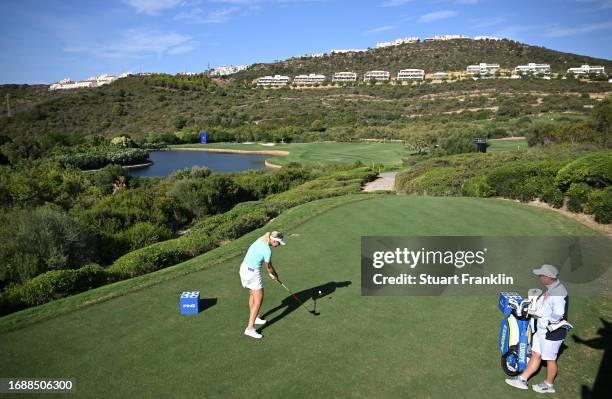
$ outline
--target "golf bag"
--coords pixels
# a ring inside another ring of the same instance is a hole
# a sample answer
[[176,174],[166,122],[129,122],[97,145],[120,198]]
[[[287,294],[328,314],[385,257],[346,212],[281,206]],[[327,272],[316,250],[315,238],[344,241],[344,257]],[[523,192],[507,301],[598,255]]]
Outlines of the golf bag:
[[515,376],[521,373],[525,368],[531,356],[531,342],[535,327],[534,318],[530,316],[529,308],[530,304],[535,303],[537,295],[533,296],[529,293],[530,298],[525,300],[517,293],[501,292],[499,295],[499,310],[508,317],[503,319],[500,326],[499,339],[499,345],[501,357],[501,366],[504,372],[510,376]]

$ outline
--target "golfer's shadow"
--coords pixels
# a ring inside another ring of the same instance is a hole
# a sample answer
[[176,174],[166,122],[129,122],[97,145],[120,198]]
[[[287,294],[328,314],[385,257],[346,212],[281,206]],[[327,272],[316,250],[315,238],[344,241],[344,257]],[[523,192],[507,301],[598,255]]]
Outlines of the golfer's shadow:
[[[350,285],[352,281],[345,281],[341,282],[330,282],[294,293],[304,304],[310,299],[316,300],[328,296],[337,290],[337,288],[346,287]],[[260,331],[274,324],[294,311],[302,305],[291,295],[289,295],[282,300],[281,304],[265,312],[261,317],[265,319],[269,316],[281,310],[282,308],[282,312],[268,320],[267,323],[258,329]]]

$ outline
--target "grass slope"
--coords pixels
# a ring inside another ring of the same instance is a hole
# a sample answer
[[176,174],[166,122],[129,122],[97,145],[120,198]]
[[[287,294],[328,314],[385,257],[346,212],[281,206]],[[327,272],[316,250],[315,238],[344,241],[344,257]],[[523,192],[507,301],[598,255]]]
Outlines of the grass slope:
[[[299,308],[264,329],[265,338],[260,342],[241,336],[247,314],[245,291],[240,287],[237,271],[243,252],[262,229],[215,251],[173,268],[176,278],[0,335],[1,368],[5,376],[59,376],[76,378],[79,397],[340,397],[447,397],[461,391],[463,398],[522,396],[504,384],[496,346],[499,315],[494,297],[360,297],[360,235],[540,235],[595,234],[588,228],[554,213],[502,200],[363,195],[319,201],[294,209],[279,217],[267,229],[284,228],[289,246],[275,250],[274,261],[282,278],[295,292],[334,282],[352,281],[348,287],[340,287],[317,302],[321,315],[316,318]],[[568,341],[557,386],[558,397],[577,397],[582,384],[592,386],[602,353]],[[601,313],[611,305],[575,297],[572,304],[572,321],[577,327],[574,333],[585,339],[595,336]],[[205,298],[215,298],[217,303],[196,317],[179,316],[177,302],[179,291],[199,289]],[[263,312],[289,300],[284,291],[268,282]],[[308,216],[317,209],[329,209],[325,214]],[[189,267],[198,271],[181,276]],[[487,225],[473,223],[486,217]]]

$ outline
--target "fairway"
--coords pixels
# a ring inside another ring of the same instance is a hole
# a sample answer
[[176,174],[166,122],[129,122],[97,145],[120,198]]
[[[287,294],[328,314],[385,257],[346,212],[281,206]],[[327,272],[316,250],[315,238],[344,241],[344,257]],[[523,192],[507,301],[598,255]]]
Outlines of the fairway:
[[[59,377],[75,379],[78,395],[85,398],[178,397],[217,398],[221,397],[320,398],[343,397],[372,398],[419,397],[445,398],[455,396],[477,398],[533,397],[534,392],[515,392],[504,383],[497,348],[498,325],[502,317],[495,297],[361,297],[360,292],[360,236],[365,235],[589,235],[597,233],[557,213],[504,200],[464,198],[361,195],[366,200],[349,202],[287,229],[283,223],[290,215],[283,214],[266,228],[201,257],[189,261],[177,268],[195,267],[237,244],[245,251],[257,235],[279,226],[284,228],[287,245],[273,250],[273,260],[282,280],[295,292],[306,290],[308,295],[323,290],[322,297],[316,301],[317,317],[296,306],[286,292],[266,278],[266,295],[261,313],[279,308],[267,317],[271,324],[263,329],[264,339],[256,340],[243,336],[247,311],[247,296],[238,279],[239,256],[211,267],[0,335],[0,367],[7,377]],[[592,387],[603,353],[568,339],[556,386],[558,398],[579,398],[582,385]],[[584,339],[596,338],[601,316],[609,320],[610,299],[573,298],[569,314],[576,328],[572,333]],[[199,290],[210,306],[197,316],[179,316],[178,299],[180,291]],[[542,371],[533,381],[541,381]],[[305,305],[314,307],[312,298]]]
[[333,163],[352,164],[359,161],[367,165],[374,163],[379,163],[389,166],[400,166],[402,159],[408,156],[409,150],[401,143],[348,143],[326,142],[324,143],[305,143],[277,144],[273,146],[267,146],[260,144],[213,143],[204,145],[196,144],[175,145],[170,148],[219,148],[235,150],[264,151],[268,150],[272,151],[276,150],[289,151],[290,155],[271,157],[270,160],[273,164],[286,165],[292,162],[307,164],[322,164]]

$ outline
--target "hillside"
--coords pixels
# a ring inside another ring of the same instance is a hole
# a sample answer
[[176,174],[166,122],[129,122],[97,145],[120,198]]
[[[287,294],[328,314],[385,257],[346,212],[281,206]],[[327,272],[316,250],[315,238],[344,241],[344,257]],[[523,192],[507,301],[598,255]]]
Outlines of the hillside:
[[[482,135],[495,130],[497,137],[524,134],[523,127],[516,124],[545,119],[576,120],[587,114],[597,101],[612,93],[611,85],[606,82],[586,83],[574,80],[541,80],[535,79],[470,81],[436,84],[366,86],[305,90],[263,90],[250,87],[252,79],[265,74],[315,72],[328,74],[338,70],[362,71],[383,66],[390,70],[416,66],[428,70],[463,70],[468,63],[497,62],[506,67],[531,61],[550,63],[554,71],[586,62],[612,68],[612,61],[595,59],[507,41],[495,42],[458,40],[403,45],[354,54],[340,54],[319,58],[294,58],[277,63],[256,65],[231,77],[212,80],[205,76],[176,76],[161,74],[145,77],[131,76],[99,88],[57,92],[46,91],[44,86],[0,85],[0,98],[9,97],[12,116],[7,117],[5,106],[0,114],[0,146],[12,140],[10,151],[34,152],[32,141],[37,141],[39,148],[43,136],[54,135],[53,140],[73,142],[83,137],[129,135],[140,142],[174,142],[176,131],[185,136],[206,129],[216,141],[288,140],[299,141],[334,140],[346,141],[357,138],[399,138],[416,131],[472,131]],[[56,135],[70,135],[60,139]]]
[[612,66],[612,61],[574,54],[561,52],[537,46],[532,46],[509,40],[489,41],[463,39],[461,40],[423,42],[375,49],[360,53],[333,54],[320,57],[300,57],[274,63],[256,64],[247,70],[234,75],[235,80],[249,82],[256,78],[266,75],[283,74],[291,76],[304,73],[322,73],[331,78],[334,72],[351,71],[361,74],[369,70],[381,69],[391,71],[393,76],[399,69],[412,68],[424,69],[427,73],[441,71],[465,71],[467,65],[483,62],[500,64],[502,68],[509,69],[532,62],[551,64],[552,72],[566,72],[567,68],[588,64],[605,66],[608,71]]

